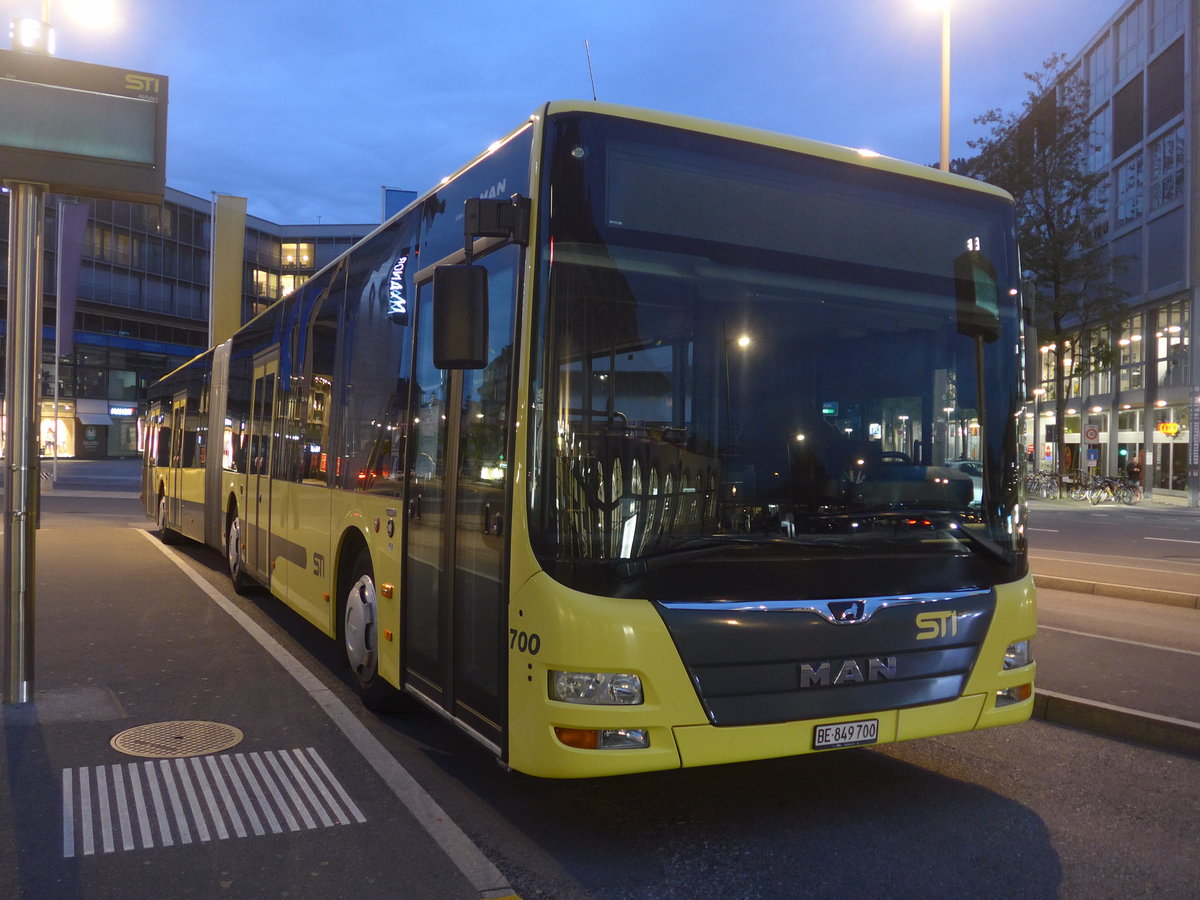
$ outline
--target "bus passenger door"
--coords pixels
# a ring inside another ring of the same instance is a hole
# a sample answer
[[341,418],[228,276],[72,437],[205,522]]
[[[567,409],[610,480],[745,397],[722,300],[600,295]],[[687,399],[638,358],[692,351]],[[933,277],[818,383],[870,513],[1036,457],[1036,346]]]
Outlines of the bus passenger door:
[[508,516],[506,512],[509,399],[515,367],[512,361],[514,312],[520,249],[511,245],[485,257],[481,264],[488,272],[490,302],[487,367],[478,371],[438,370],[432,363],[432,282],[417,286],[417,338],[407,498],[409,516],[405,554],[405,665],[408,684],[502,750],[507,662],[504,554]]
[[254,362],[247,455],[247,491],[245,517],[246,569],[270,586],[269,563],[273,418],[278,367],[278,352],[274,352]]
[[170,466],[166,477],[167,523],[174,529],[179,529],[183,519],[182,502],[183,460],[187,395],[186,390],[180,392],[173,398],[171,412],[171,429]]

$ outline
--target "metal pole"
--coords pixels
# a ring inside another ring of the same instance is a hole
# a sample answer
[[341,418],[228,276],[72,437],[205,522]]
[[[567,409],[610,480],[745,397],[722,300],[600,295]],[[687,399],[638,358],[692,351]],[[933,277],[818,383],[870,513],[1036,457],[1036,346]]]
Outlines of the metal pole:
[[43,201],[46,185],[8,181],[10,189],[6,380],[6,416],[5,429],[7,460],[4,532],[4,577],[3,588],[5,675],[2,700],[4,704],[24,703],[32,700],[34,663],[35,539],[38,501],[37,402],[41,368]]
[[950,166],[950,0],[945,0],[943,8],[941,73],[941,117],[940,140],[940,167],[943,172],[949,172]]
[[53,398],[54,403],[53,426],[53,455],[51,485],[57,486],[59,450],[59,396],[62,326],[62,307],[63,297],[61,288],[63,273],[63,228],[65,208],[65,201],[59,199],[57,207],[56,280],[55,284],[56,296],[56,313]]

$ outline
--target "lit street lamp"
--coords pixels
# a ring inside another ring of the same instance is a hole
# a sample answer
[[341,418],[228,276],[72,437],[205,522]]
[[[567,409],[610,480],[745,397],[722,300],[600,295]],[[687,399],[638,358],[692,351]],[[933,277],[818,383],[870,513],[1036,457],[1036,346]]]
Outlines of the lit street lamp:
[[941,90],[940,133],[940,151],[939,168],[945,172],[949,172],[950,160],[949,140],[950,122],[950,14],[951,0],[922,0],[922,5],[928,9],[941,9],[942,13]]

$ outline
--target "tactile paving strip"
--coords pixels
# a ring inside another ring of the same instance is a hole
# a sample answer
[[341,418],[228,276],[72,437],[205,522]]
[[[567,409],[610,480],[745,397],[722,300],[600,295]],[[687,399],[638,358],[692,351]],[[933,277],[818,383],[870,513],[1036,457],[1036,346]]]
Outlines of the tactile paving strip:
[[244,735],[240,729],[227,724],[206,721],[185,720],[154,723],[135,727],[119,733],[112,738],[110,743],[113,748],[128,755],[152,758],[179,758],[216,753],[230,748],[243,741]]

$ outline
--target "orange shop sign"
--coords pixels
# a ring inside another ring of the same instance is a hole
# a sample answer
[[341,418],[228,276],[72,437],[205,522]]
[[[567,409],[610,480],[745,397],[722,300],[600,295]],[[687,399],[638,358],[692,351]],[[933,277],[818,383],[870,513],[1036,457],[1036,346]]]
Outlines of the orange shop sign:
[[1161,433],[1170,437],[1175,437],[1180,431],[1180,424],[1177,422],[1161,422],[1157,424],[1157,430]]

